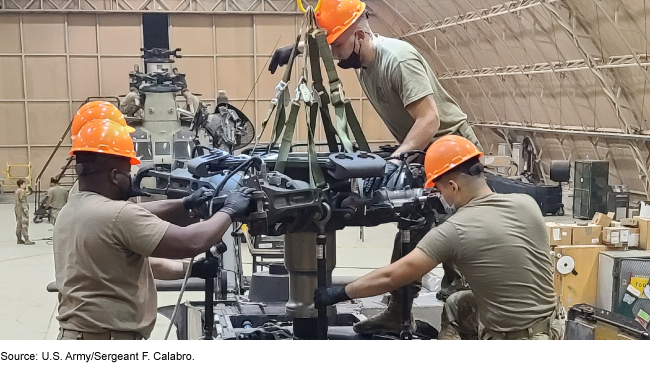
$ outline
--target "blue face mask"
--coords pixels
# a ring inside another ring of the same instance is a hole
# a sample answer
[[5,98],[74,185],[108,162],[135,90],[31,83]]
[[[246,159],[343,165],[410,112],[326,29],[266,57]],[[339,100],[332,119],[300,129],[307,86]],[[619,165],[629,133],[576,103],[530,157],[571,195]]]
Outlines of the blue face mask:
[[450,204],[447,202],[442,194],[440,194],[440,200],[447,214],[450,215],[454,214],[457,210],[454,204]]

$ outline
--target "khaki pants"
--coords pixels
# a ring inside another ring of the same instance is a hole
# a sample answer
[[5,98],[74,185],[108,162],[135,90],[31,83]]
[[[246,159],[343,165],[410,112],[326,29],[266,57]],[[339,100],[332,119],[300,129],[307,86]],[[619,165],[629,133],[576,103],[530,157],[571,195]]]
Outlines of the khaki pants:
[[29,241],[29,235],[28,231],[29,223],[29,213],[28,209],[24,209],[17,207],[19,208],[15,208],[16,226],[16,235],[19,243],[24,243],[25,241]]
[[51,208],[49,222],[53,225],[55,225],[56,220],[58,217],[59,213],[61,210],[62,209]]
[[57,340],[142,340],[143,338],[139,333],[133,332],[123,332],[109,331],[102,333],[93,333],[77,331],[72,330],[60,329]]

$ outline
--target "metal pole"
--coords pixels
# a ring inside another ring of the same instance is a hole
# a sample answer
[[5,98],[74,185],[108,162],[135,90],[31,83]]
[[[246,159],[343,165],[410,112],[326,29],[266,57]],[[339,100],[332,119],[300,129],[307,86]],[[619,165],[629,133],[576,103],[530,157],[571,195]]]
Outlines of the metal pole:
[[[205,312],[204,329],[204,333],[203,340],[213,340],[214,318],[214,287],[215,285],[214,278],[209,278],[205,280]],[[206,258],[214,258],[214,256],[209,249],[206,253]]]
[[[413,335],[410,329],[410,323],[411,307],[409,297],[409,289],[408,284],[402,287],[402,330],[400,334],[400,340],[413,340]],[[401,247],[400,245],[401,250],[400,255],[402,258],[408,254],[409,247],[411,240],[410,234],[411,222],[408,217],[409,213],[405,211],[400,214],[400,220],[398,224],[398,227],[400,231]]]

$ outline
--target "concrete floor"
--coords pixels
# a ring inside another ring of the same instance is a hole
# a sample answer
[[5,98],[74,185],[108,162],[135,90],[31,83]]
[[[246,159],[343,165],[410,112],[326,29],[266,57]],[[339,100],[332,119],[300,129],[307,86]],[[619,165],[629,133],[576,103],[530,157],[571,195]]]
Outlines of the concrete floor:
[[[30,220],[30,238],[37,243],[32,246],[16,245],[13,204],[0,204],[0,279],[0,329],[0,340],[9,339],[55,339],[58,333],[57,310],[57,294],[46,292],[46,285],[54,280],[54,268],[51,241],[44,240],[52,235],[52,225],[45,223],[35,224]],[[395,225],[386,225],[382,227],[365,228],[365,242],[359,241],[359,228],[339,232],[337,254],[337,267],[333,275],[348,276],[360,276],[375,268],[389,264],[394,234],[397,230]],[[163,339],[169,322],[165,317],[159,315],[151,339]],[[177,292],[158,293],[158,306],[163,306],[176,304]],[[245,246],[243,250],[244,275],[251,275],[251,258]],[[188,293],[183,297],[188,300],[203,300],[203,294],[199,292]],[[2,200],[9,200],[6,193]]]
[[[57,310],[57,294],[46,292],[46,285],[54,280],[54,269],[51,243],[44,239],[52,236],[52,225],[45,223],[35,224],[30,220],[30,237],[37,242],[32,246],[17,245],[15,235],[15,219],[13,211],[13,204],[0,204],[0,279],[0,329],[0,339],[55,339],[58,333]],[[358,228],[350,228],[338,233],[337,268],[333,275],[348,276],[360,276],[375,268],[389,264],[394,235],[397,230],[395,225],[383,225],[385,226],[365,229],[365,242],[360,241]],[[170,322],[159,314],[151,339],[162,339]],[[175,305],[177,293],[158,293],[158,306]],[[245,246],[243,250],[244,274],[251,275],[251,258]],[[546,217],[547,221],[572,222],[571,212],[567,211],[565,217]],[[203,296],[201,292],[185,293],[185,300],[202,300]],[[0,200],[13,202],[12,197],[5,194]],[[433,271],[442,277],[442,270],[438,268]]]

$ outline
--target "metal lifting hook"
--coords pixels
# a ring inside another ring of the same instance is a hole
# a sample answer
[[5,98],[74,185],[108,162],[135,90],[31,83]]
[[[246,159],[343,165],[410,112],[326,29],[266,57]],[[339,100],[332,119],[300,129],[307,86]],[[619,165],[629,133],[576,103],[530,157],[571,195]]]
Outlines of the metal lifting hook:
[[[308,12],[307,11],[304,7],[302,3],[302,0],[297,0],[297,3],[300,10],[304,13]],[[314,12],[320,11],[319,10],[320,8],[323,0],[319,0],[314,10]]]

